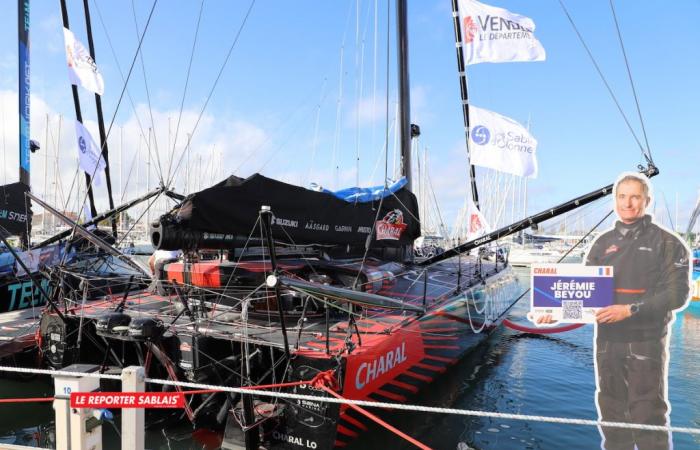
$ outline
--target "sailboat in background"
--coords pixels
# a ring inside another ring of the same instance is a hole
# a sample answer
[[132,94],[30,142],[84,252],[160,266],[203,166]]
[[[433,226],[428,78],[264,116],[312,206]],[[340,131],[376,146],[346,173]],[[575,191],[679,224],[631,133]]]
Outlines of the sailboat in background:
[[[691,299],[691,305],[695,308],[700,308],[700,235],[697,233],[693,234],[693,230],[700,215],[700,194],[699,192],[697,201],[689,219],[685,235],[692,250],[693,265]],[[694,242],[691,242],[691,236],[694,237]]]

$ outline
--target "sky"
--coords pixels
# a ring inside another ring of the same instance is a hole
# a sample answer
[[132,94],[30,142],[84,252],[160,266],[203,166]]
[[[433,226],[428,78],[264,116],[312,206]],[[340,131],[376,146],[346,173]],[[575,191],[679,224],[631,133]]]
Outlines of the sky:
[[[153,5],[152,1],[90,0],[97,63],[105,78],[106,91],[102,99],[107,127],[111,126],[109,145],[116,204],[144,193],[171,177],[178,192],[194,192],[233,174],[245,177],[257,172],[305,187],[314,182],[328,188],[384,184],[386,142],[390,150],[386,161],[388,178],[395,178],[396,59],[393,2],[368,0],[228,1],[160,0],[155,6],[138,56],[136,50]],[[467,67],[470,102],[528,125],[538,144],[539,177],[528,181],[527,212],[534,213],[613,182],[619,173],[634,170],[643,160],[637,144],[557,0],[500,0],[488,3],[534,19],[535,33],[547,52],[546,62],[482,64]],[[616,0],[614,6],[644,122],[642,130],[608,0],[568,1],[564,3],[641,142],[647,141],[661,174],[653,180],[657,216],[684,230],[700,189],[700,145],[697,138],[700,97],[696,74],[700,72],[700,33],[694,18],[700,16],[700,1],[684,0],[672,2]],[[452,227],[467,194],[468,172],[450,0],[422,1],[409,1],[411,117],[423,132],[416,145],[427,168],[443,222]],[[34,1],[31,6],[32,137],[43,145],[32,157],[32,189],[52,203],[75,209],[81,200],[71,188],[77,173],[73,102],[65,64],[59,1]],[[0,148],[2,152],[2,183],[17,181],[17,77],[16,2],[7,0],[0,30]],[[523,188],[511,187],[508,201],[496,196],[508,190],[509,177],[494,182],[493,173],[479,169],[482,197],[493,218],[501,210],[501,222],[522,216]],[[82,42],[87,43],[82,2],[68,1],[70,28]],[[81,109],[88,128],[98,137],[93,95],[81,90]],[[96,187],[98,209],[106,208],[106,189]],[[591,217],[601,217],[610,202],[589,209]]]

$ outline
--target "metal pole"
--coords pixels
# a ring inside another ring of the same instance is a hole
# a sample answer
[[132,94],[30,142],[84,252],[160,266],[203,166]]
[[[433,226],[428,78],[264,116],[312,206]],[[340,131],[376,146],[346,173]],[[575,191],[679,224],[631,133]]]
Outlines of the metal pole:
[[[99,94],[95,93],[96,110],[97,114],[101,146],[101,156],[105,163],[105,175],[108,194],[109,208],[114,210],[114,204],[110,171],[110,165],[108,155],[108,148],[103,116],[101,97]],[[93,62],[96,62],[91,23],[88,0],[83,0],[89,50]],[[117,222],[116,217],[112,217],[111,223],[113,235],[116,240],[117,237]],[[93,212],[93,216],[97,213]]]
[[[95,206],[90,174],[85,171],[85,176],[88,198],[89,198],[91,214],[93,217],[97,215],[97,211]],[[76,120],[82,124],[83,122],[77,86],[75,85],[71,85],[74,104],[76,115]],[[70,29],[66,4],[65,0],[61,0],[61,9],[64,29]]]
[[398,70],[399,108],[399,129],[401,156],[402,156],[401,165],[402,175],[407,178],[406,189],[412,190],[411,173],[411,137],[410,114],[410,92],[408,68],[409,63],[408,56],[407,0],[397,0],[396,5],[397,22]]
[[[452,0],[453,19],[456,47],[457,62],[460,84],[460,90],[462,102],[463,116],[467,154],[470,158],[469,141],[469,129],[470,125],[469,114],[469,104],[468,89],[466,73],[466,69],[463,56],[462,35],[459,19],[459,11],[458,0]],[[475,168],[470,159],[470,168],[469,170],[470,176],[471,188],[473,201],[477,208],[479,207],[479,200],[476,182],[476,177]]]
[[[288,339],[285,321],[284,306],[282,305],[282,301],[280,293],[279,284],[277,281],[277,262],[271,228],[272,213],[269,206],[263,206],[260,213],[270,258],[272,275],[268,279],[268,287],[273,287],[275,292],[277,303],[281,329],[283,337],[285,354],[288,360],[291,361],[291,357],[289,349]],[[274,285],[270,284],[274,281]]]

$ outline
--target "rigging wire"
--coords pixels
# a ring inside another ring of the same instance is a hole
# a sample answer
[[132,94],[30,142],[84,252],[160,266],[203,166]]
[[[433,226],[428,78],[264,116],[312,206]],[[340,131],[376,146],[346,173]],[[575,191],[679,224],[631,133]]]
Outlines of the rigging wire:
[[[226,66],[230,58],[232,53],[238,42],[242,32],[249,18],[256,1],[257,0],[252,0],[242,21],[237,31],[233,41],[222,64],[211,88],[196,120],[195,124],[190,133],[193,136],[211,99]],[[167,181],[166,186],[169,186],[178,172],[184,156],[186,148],[181,153],[178,162]]]
[[[128,89],[128,81],[124,76],[121,66],[118,59],[107,28],[102,16],[100,8],[96,1],[92,1],[94,6],[103,29],[114,60],[122,81],[126,87],[126,94],[132,109],[136,121],[142,135],[146,135],[145,129],[139,115],[134,101]],[[157,161],[159,165],[159,175],[162,179],[162,168],[159,161]],[[125,192],[121,192],[123,197]],[[149,146],[149,153],[151,150]]]
[[[177,120],[174,139],[172,145],[171,154],[174,154],[178,137],[183,111],[191,73],[192,64],[194,59],[195,51],[199,33],[204,4],[204,0],[201,0],[199,12],[193,42],[188,65],[186,77]],[[168,178],[170,177],[170,173],[172,166],[173,159],[171,157],[168,169]],[[189,146],[189,139],[188,144]]]
[[[139,52],[139,57],[141,65],[143,79],[150,120],[151,120],[151,126],[149,130],[153,130],[154,135],[156,134],[155,123],[153,116],[152,106],[149,87],[146,74],[145,61],[144,63],[143,52]],[[156,156],[156,161],[158,165],[160,173],[159,174],[159,180],[162,184],[163,179],[162,174],[162,168],[160,162],[160,157],[158,149],[157,139],[154,139],[154,149]],[[136,35],[138,38],[139,34],[139,28],[137,19],[134,0],[131,0],[132,12]],[[150,134],[149,132],[149,138],[147,145],[149,149],[149,156],[151,152],[150,149],[151,145]],[[150,163],[148,169],[150,173]],[[150,186],[146,187],[150,189]]]
[[572,17],[569,12],[564,3],[563,0],[559,0],[559,2],[578,38],[588,55],[602,81],[613,100],[625,123],[648,163],[652,163],[650,157],[646,152],[644,147],[637,136],[612,89],[607,81],[591,51],[582,36],[575,24]]
[[[104,143],[106,144],[109,137],[126,90],[138,56],[140,53],[144,38],[149,26],[158,1],[159,0],[154,0],[146,23],[128,73],[126,80],[122,89],[107,131],[106,131]],[[99,163],[102,159],[104,153],[102,148],[95,164],[95,168],[90,176],[90,186],[92,185],[95,179],[95,174],[99,168]],[[87,200],[89,189],[86,188],[86,193],[83,199],[82,204],[80,209],[83,209]],[[72,233],[74,236],[77,225],[77,221],[76,224],[73,228]]]
[[619,42],[625,63],[631,88],[634,98],[646,146],[646,151],[648,156],[648,160],[653,162],[649,143],[639,101],[632,76],[630,65],[627,56],[623,42],[622,36],[615,11],[613,0],[610,0],[610,7],[615,24]]

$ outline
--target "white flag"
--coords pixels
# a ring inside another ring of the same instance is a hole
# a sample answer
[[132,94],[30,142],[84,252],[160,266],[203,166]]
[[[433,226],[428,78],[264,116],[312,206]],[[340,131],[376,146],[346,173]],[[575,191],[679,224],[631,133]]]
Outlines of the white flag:
[[470,128],[469,138],[470,162],[474,165],[486,167],[524,177],[536,178],[538,169],[536,155],[537,142],[523,126],[509,118],[487,110],[469,106]]
[[459,0],[459,21],[461,29],[464,59],[465,65],[489,62],[544,61],[546,56],[544,48],[534,36],[535,24],[530,18],[512,13],[508,10],[487,5],[471,0]]
[[76,39],[73,33],[64,27],[64,36],[67,62],[70,82],[75,85],[81,86],[85,89],[101,95],[104,93],[104,82],[101,74],[96,64],[87,50],[80,41]]
[[467,239],[470,240],[475,239],[490,232],[490,227],[482,213],[476,206],[469,193],[467,196]]
[[104,159],[100,157],[100,147],[96,144],[88,130],[79,121],[75,122],[79,154],[79,162],[80,168],[93,177],[93,185],[98,186],[101,184],[101,173],[105,168],[106,165]]

